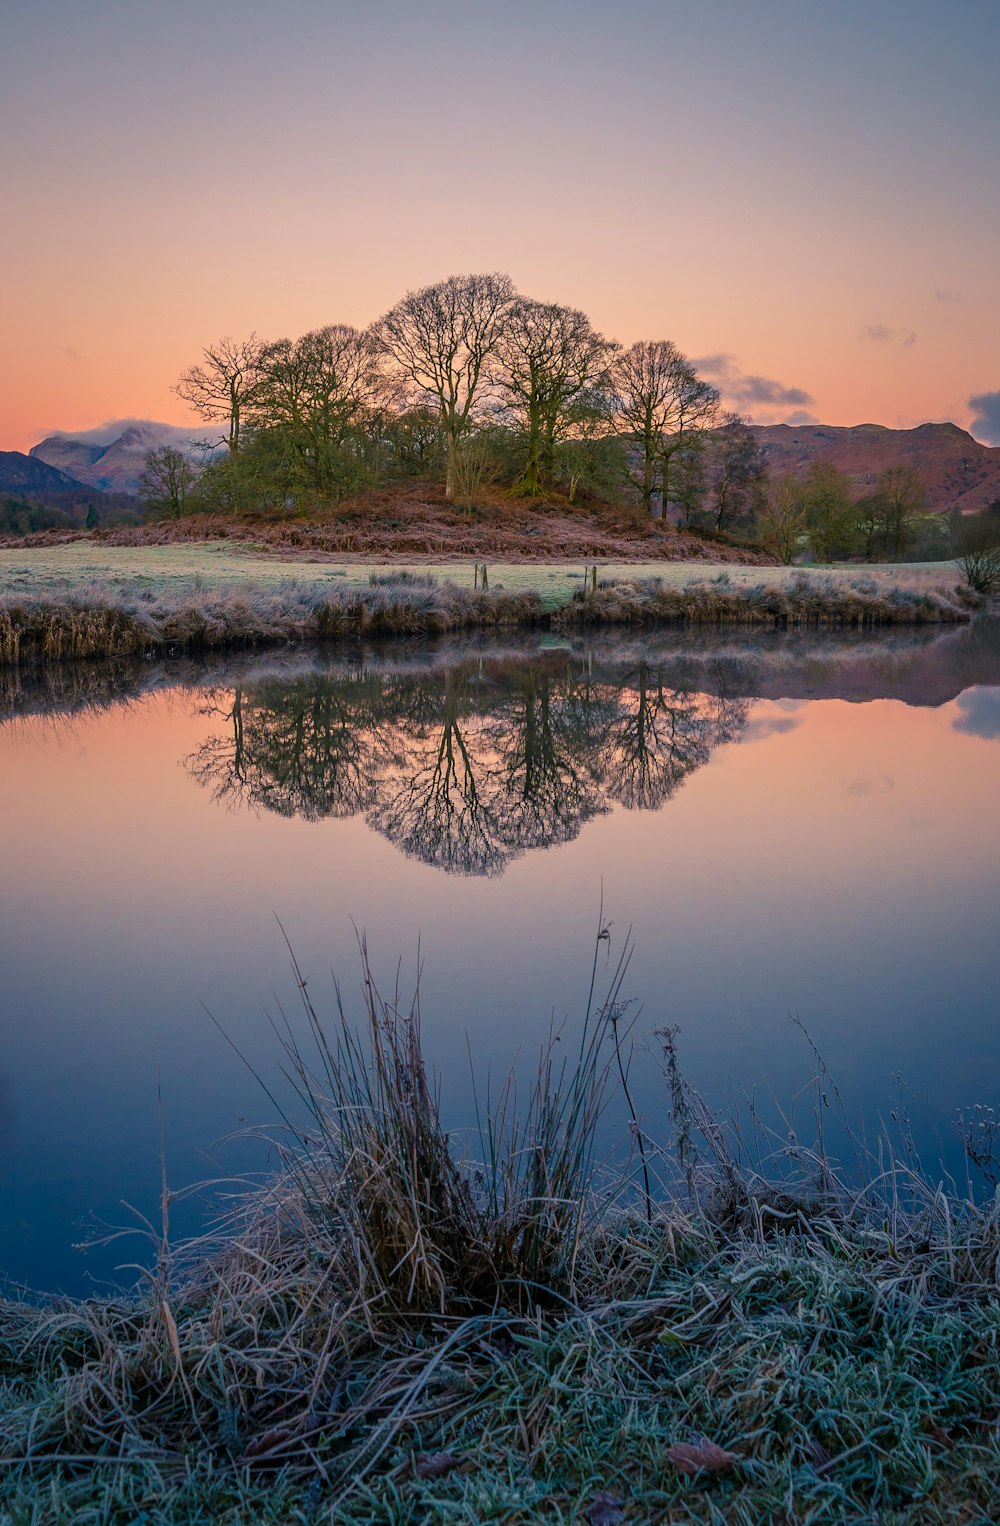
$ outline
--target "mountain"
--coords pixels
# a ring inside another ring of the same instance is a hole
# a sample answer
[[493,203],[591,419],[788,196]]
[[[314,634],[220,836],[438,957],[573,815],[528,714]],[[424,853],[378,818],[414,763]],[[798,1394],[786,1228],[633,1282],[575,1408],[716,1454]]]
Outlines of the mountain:
[[92,495],[92,490],[65,471],[32,456],[15,451],[0,451],[0,491],[34,496],[56,494]]
[[880,473],[890,467],[902,465],[916,469],[925,485],[927,510],[941,513],[957,507],[965,512],[978,511],[1000,497],[1000,448],[984,446],[954,423],[926,423],[905,431],[872,424],[843,427],[820,425],[790,426],[755,426],[754,431],[763,449],[772,478],[804,475],[813,462],[829,462],[853,478],[859,494],[872,490]]
[[150,421],[139,421],[128,426],[115,438],[105,444],[60,434],[51,435],[30,449],[30,456],[57,468],[90,487],[104,491],[138,495],[139,481],[148,452],[167,444],[183,450],[190,440],[183,429]]

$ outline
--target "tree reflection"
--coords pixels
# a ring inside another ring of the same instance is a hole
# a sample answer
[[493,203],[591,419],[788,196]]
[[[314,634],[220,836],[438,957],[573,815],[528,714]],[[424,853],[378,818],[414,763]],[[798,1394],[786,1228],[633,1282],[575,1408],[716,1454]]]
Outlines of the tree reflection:
[[655,809],[671,797],[687,776],[708,761],[715,747],[738,736],[747,719],[748,700],[722,691],[711,695],[670,684],[664,667],[642,660],[625,669],[601,668],[566,651],[523,660],[456,661],[442,671],[386,673],[363,668],[335,676],[314,672],[288,680],[268,679],[211,697],[205,711],[221,721],[187,762],[192,775],[220,800],[310,820],[359,815],[403,852],[449,872],[495,876],[526,850],[574,840],[587,821],[619,804],[629,809]]
[[656,809],[669,799],[691,773],[708,762],[713,748],[736,737],[747,721],[748,701],[671,688],[665,685],[662,668],[654,674],[646,662],[640,662],[628,686],[619,691],[619,704],[602,752],[601,779],[611,798],[630,809]]

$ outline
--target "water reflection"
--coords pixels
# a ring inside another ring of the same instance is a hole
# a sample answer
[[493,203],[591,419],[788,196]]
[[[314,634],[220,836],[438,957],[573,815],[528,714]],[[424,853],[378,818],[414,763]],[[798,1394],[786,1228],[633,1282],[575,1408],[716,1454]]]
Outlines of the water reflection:
[[[1000,821],[995,805],[1000,622],[871,638],[658,634],[583,640],[555,649],[515,638],[252,654],[216,659],[0,671],[0,812],[7,875],[0,876],[0,1269],[40,1286],[81,1287],[137,1253],[117,1245],[82,1262],[70,1249],[92,1217],[123,1223],[122,1198],[155,1217],[160,1178],[157,1090],[162,1085],[171,1186],[219,1174],[204,1157],[222,1135],[273,1115],[203,1011],[209,1007],[270,1082],[277,1069],[268,993],[289,994],[278,914],[321,1001],[331,967],[350,983],[356,926],[365,928],[391,982],[397,956],[424,949],[428,1051],[459,1128],[470,1123],[469,1049],[481,1074],[506,1072],[515,1053],[533,1053],[553,1014],[572,1017],[585,995],[593,922],[602,890],[618,929],[633,924],[637,951],[628,986],[647,1027],[681,1022],[685,1063],[698,1086],[762,1084],[786,1101],[810,1070],[786,1017],[799,1012],[855,1109],[870,1119],[887,1109],[887,1077],[900,1070],[922,1099],[921,1153],[956,1170],[954,1110],[994,1097],[1000,1066],[996,1012],[995,917]],[[641,1116],[662,1117],[662,1078],[637,1064],[633,1079]],[[240,1141],[224,1151],[222,1170],[246,1169]]]
[[186,762],[192,775],[220,801],[312,820],[359,816],[406,854],[449,872],[493,876],[529,849],[572,841],[587,821],[620,803],[630,809],[655,810],[671,797],[690,774],[707,763],[714,748],[739,736],[747,721],[748,697],[725,689],[710,694],[684,685],[663,661],[641,660],[621,666],[566,651],[528,658],[478,658],[446,665],[443,671],[383,674],[363,666],[345,675],[309,673],[288,681],[277,677],[212,695],[205,709],[220,722]]

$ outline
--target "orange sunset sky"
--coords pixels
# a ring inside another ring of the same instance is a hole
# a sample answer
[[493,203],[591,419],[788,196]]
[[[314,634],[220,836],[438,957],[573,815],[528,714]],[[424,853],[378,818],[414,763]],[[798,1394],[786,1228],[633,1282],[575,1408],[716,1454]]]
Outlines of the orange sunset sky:
[[507,0],[503,3],[385,0],[240,0],[36,0],[6,12],[0,61],[4,272],[0,297],[0,449],[26,449],[48,432],[85,430],[126,416],[186,423],[191,416],[170,390],[179,373],[219,334],[294,335],[327,322],[368,323],[411,287],[470,269],[505,269],[525,293],[582,307],[601,330],[622,340],[671,337],[723,386],[728,401],[761,421],[880,422],[899,427],[947,417],[1000,444],[999,0],[617,0]]

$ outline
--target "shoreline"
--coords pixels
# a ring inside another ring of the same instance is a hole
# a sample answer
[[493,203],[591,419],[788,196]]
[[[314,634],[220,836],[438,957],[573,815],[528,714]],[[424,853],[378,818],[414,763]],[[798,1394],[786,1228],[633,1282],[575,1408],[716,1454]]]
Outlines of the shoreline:
[[965,623],[983,602],[963,589],[927,578],[884,569],[831,571],[725,568],[711,577],[690,567],[669,577],[594,576],[596,587],[573,570],[532,567],[521,587],[468,588],[423,570],[371,570],[367,584],[335,581],[336,574],[292,579],[229,576],[207,586],[201,577],[42,580],[28,572],[0,585],[0,665],[110,657],[180,654],[319,642],[359,636],[423,636],[517,628],[568,632],[594,627],[741,627],[757,629],[856,629]]

